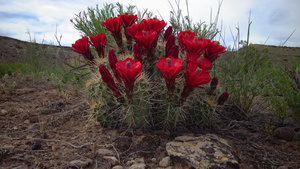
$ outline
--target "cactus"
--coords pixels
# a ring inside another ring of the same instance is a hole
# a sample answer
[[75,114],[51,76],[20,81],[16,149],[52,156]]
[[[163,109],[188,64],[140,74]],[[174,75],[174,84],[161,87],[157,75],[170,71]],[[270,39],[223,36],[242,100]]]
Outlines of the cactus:
[[[134,128],[145,128],[149,127],[174,129],[180,125],[184,125],[192,127],[196,126],[200,126],[207,123],[216,115],[216,109],[223,105],[217,104],[217,99],[213,93],[221,93],[213,86],[213,92],[209,92],[204,88],[209,88],[210,77],[210,73],[212,66],[211,62],[215,61],[221,53],[225,52],[225,48],[214,41],[198,38],[194,32],[188,31],[182,31],[177,35],[171,35],[172,27],[168,27],[164,38],[160,38],[166,23],[156,19],[143,20],[140,24],[136,24],[124,27],[124,33],[121,40],[119,25],[123,25],[122,20],[114,18],[102,23],[114,36],[117,45],[111,44],[109,45],[101,44],[101,56],[104,52],[103,47],[107,46],[119,49],[119,53],[115,54],[113,48],[108,51],[108,59],[100,57],[92,57],[86,54],[88,52],[81,52],[88,62],[93,62],[90,65],[92,75],[90,80],[87,85],[93,115],[99,122],[102,126],[116,128],[124,126],[128,126]],[[129,41],[126,48],[123,47],[123,41]],[[80,43],[77,42],[76,47],[80,50]],[[100,74],[96,69],[100,64]],[[118,22],[115,29],[114,24],[114,20]],[[175,44],[177,36],[179,44]],[[132,47],[132,39],[136,42]],[[132,16],[134,21],[136,21],[136,16]],[[96,49],[96,43],[92,43]],[[85,51],[90,51],[85,47]]]

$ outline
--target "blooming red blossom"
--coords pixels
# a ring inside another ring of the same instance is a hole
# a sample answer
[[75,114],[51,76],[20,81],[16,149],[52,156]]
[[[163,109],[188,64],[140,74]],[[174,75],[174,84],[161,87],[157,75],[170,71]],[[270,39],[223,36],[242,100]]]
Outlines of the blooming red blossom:
[[153,31],[141,31],[143,32],[138,32],[135,36],[136,41],[140,44],[146,49],[150,49],[152,48],[155,41],[158,36],[157,32]]
[[178,42],[180,46],[183,50],[185,50],[185,46],[184,41],[190,39],[188,40],[192,40],[196,37],[196,33],[192,32],[189,30],[185,31],[180,31],[178,34]]
[[219,105],[224,105],[224,104],[227,100],[229,96],[228,92],[226,92],[222,93],[219,97],[217,102],[218,104]]
[[89,41],[87,37],[85,36],[75,42],[75,44],[72,44],[72,45],[71,49],[76,52],[82,54],[86,60],[91,61],[95,60],[94,59],[94,56],[93,56],[89,47]]
[[113,78],[107,68],[102,64],[99,67],[99,69],[102,79],[107,85],[111,90],[112,91],[114,96],[117,98],[121,96],[121,95],[118,88],[113,79]]
[[197,65],[189,63],[187,66],[187,69],[185,75],[185,86],[196,88],[196,87],[200,88],[204,88],[199,86],[205,84],[206,84],[210,82],[210,74],[205,70],[203,70]]
[[135,24],[129,27],[125,28],[126,33],[133,38],[135,38],[135,34],[138,32],[140,32],[146,29],[144,27],[142,24]]
[[153,19],[147,19],[149,20],[143,19],[141,23],[144,27],[146,31],[156,31],[158,35],[162,32],[163,28],[168,24],[163,20]]
[[168,56],[170,57],[161,57],[158,61],[156,65],[157,68],[163,73],[162,77],[164,77],[167,82],[175,80],[175,78],[177,78],[179,73],[183,70],[184,67],[182,66],[183,62],[182,60],[178,58],[174,58],[173,56]]
[[136,42],[140,44],[144,49],[146,53],[148,62],[151,64],[153,63],[154,59],[154,55],[156,44],[156,40],[157,42],[158,35],[156,31],[141,31],[143,32],[138,32],[135,36],[135,38]]
[[182,66],[183,62],[182,60],[178,58],[174,58],[173,56],[168,56],[170,57],[161,57],[157,63],[156,66],[163,74],[162,73],[162,77],[164,77],[168,91],[168,95],[170,99],[171,98],[174,92],[175,86],[175,80],[178,76],[178,74],[182,71],[184,67]]
[[118,46],[121,53],[125,52],[124,51],[123,43],[122,39],[121,28],[122,24],[119,17],[115,17],[111,19],[109,19],[107,20],[102,22],[102,24],[107,30],[111,32]]
[[116,64],[116,68],[121,78],[124,82],[125,86],[125,90],[128,100],[129,103],[132,103],[133,96],[133,92],[134,84],[135,80],[139,77],[142,69],[142,64],[138,61],[133,60],[129,58],[126,58],[128,59],[118,61]]
[[219,56],[220,58],[219,54],[221,54],[225,52],[226,50],[226,48],[221,45],[216,41],[211,41],[208,39],[207,41],[209,42],[207,48],[206,46],[206,50],[204,55],[212,64]]
[[111,19],[109,19],[107,20],[102,22],[102,25],[109,31],[113,34],[118,34],[121,30],[121,28],[122,24],[119,17],[115,17]]
[[170,36],[172,35],[173,27],[171,26],[169,26],[166,30],[164,34],[163,41],[167,41]]
[[188,63],[192,63],[197,65],[202,69],[207,70],[212,68],[212,65],[210,61],[206,58],[205,58],[203,54],[199,55],[201,54],[191,53],[187,53],[187,61]]
[[210,82],[210,74],[205,70],[203,70],[198,66],[194,64],[190,63],[188,63],[187,68],[185,75],[185,81],[184,88],[181,94],[181,104],[183,104],[192,91],[194,91],[195,88],[204,88],[199,85],[201,85],[206,84]]
[[122,24],[124,28],[126,28],[134,24],[138,19],[137,15],[133,15],[125,14],[123,15],[118,15],[118,17],[119,17]]
[[183,41],[185,48],[186,49],[188,53],[192,53],[203,54],[208,45],[208,41],[205,39],[196,38],[192,39],[191,38],[187,38],[183,40]]
[[134,59],[140,62],[141,64],[142,62],[142,53],[140,45],[137,43],[136,42],[133,46],[133,53]]
[[109,50],[108,58],[109,64],[118,83],[122,82],[121,81],[121,79],[116,69],[116,64],[118,61],[118,60],[114,51],[114,49],[110,49],[112,50]]
[[100,33],[102,34],[98,34],[94,36],[89,36],[91,42],[91,46],[92,45],[96,48],[98,55],[100,58],[104,58],[105,56],[105,54],[104,53],[107,40],[107,36],[106,38],[105,33]]

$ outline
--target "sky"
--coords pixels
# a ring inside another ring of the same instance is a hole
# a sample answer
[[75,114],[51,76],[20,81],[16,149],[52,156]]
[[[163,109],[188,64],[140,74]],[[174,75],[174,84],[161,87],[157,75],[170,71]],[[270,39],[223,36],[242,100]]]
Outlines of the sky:
[[205,0],[117,0],[108,0],[104,1],[98,0],[11,0],[0,0],[0,36],[5,36],[27,41],[34,39],[39,43],[49,43],[58,45],[54,35],[56,33],[59,38],[62,34],[61,44],[65,46],[69,46],[80,38],[80,33],[69,20],[77,16],[75,15],[82,11],[86,11],[88,7],[95,7],[97,3],[100,8],[106,3],[114,3],[119,2],[125,6],[134,5],[140,10],[147,9],[153,12],[159,19],[163,19],[167,22],[169,22],[170,11],[172,11],[172,7],[177,9],[176,2],[178,2],[184,16],[189,15],[194,22],[204,22],[209,24],[212,18],[213,21],[217,14],[218,8],[220,5],[220,11],[217,25],[224,40],[220,43],[227,47],[233,45],[233,40],[238,34],[237,27],[239,30],[241,40],[246,40],[247,36],[249,17],[251,22],[250,37],[250,43],[254,44],[279,45],[296,47],[300,47],[300,0]]

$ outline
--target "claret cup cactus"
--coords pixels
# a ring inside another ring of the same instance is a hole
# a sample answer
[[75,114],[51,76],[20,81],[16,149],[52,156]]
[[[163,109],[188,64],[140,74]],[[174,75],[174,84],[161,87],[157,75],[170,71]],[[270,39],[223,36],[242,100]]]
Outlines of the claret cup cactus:
[[[124,14],[101,23],[110,32],[111,32],[116,43],[114,44],[106,44],[107,40],[104,33],[95,36],[83,37],[72,45],[73,50],[83,55],[91,69],[91,79],[87,85],[92,110],[94,116],[100,123],[103,127],[114,127],[128,126],[134,128],[148,127],[173,129],[181,125],[192,126],[197,126],[209,121],[214,116],[217,109],[222,106],[228,97],[228,92],[217,98],[221,92],[217,89],[218,79],[215,77],[210,85],[211,78],[212,64],[221,54],[225,52],[225,47],[221,46],[218,42],[205,38],[201,39],[193,32],[189,30],[182,31],[175,35],[172,32],[172,26],[165,28],[167,24],[165,21],[156,19],[144,19],[141,23],[137,24],[137,16]],[[94,47],[99,57],[95,57],[91,55],[90,47]],[[126,42],[125,46],[122,42]]]

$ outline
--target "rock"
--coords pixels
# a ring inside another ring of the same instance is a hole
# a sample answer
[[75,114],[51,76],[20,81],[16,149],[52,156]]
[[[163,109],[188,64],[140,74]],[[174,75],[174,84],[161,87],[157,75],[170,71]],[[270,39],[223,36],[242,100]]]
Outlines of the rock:
[[281,166],[276,169],[288,169],[288,167],[286,166]]
[[135,158],[135,162],[138,163],[144,163],[145,161],[143,157],[139,158]]
[[8,112],[6,110],[2,109],[1,111],[1,115],[6,115]]
[[170,158],[168,155],[167,157],[165,157],[159,162],[159,166],[162,167],[168,167],[170,164],[171,163]]
[[107,149],[98,149],[97,152],[98,155],[105,156],[113,156],[116,154],[112,151]]
[[119,161],[116,157],[112,156],[103,156],[103,158],[106,162],[108,164],[111,166],[119,165]]
[[292,141],[294,136],[294,132],[293,128],[289,127],[280,127],[276,129],[273,132],[273,136],[276,138],[281,140]]
[[145,167],[146,167],[144,163],[140,163],[138,164],[134,164],[128,169],[145,169]]
[[181,161],[190,167],[195,168],[213,168],[217,167],[222,168],[233,168],[231,169],[239,168],[239,164],[232,154],[230,145],[228,144],[226,140],[219,137],[213,134],[209,134],[198,137],[182,136],[176,137],[175,140],[166,144],[166,149],[168,154],[172,160],[176,161],[180,160]]
[[84,161],[82,160],[74,160],[69,163],[70,168],[71,167],[82,168],[87,166],[93,163],[93,160],[89,159],[85,159]]
[[29,124],[30,122],[28,119],[24,121],[24,124]]
[[123,169],[123,167],[119,165],[115,166],[111,169]]

